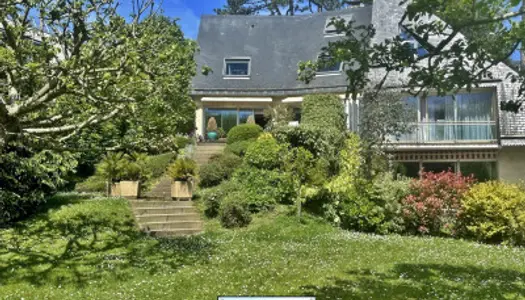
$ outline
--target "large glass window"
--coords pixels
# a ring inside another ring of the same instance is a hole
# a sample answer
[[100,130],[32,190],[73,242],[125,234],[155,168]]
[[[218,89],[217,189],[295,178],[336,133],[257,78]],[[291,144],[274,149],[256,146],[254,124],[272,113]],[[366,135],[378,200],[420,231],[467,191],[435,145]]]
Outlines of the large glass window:
[[492,93],[478,93],[476,94],[460,94],[456,96],[458,115],[458,121],[463,122],[463,123],[458,130],[458,138],[464,140],[490,140],[495,138],[496,134],[496,127],[489,122],[494,120],[494,107],[492,99]]
[[412,111],[408,117],[409,121],[416,123],[415,119],[420,119],[413,133],[404,135],[399,140],[409,142],[430,142],[472,140],[481,141],[495,141],[497,136],[495,104],[492,91],[469,93],[463,93],[452,96],[407,97],[402,100],[406,103],[407,110]]
[[479,181],[482,182],[497,179],[497,169],[496,162],[460,162],[460,170],[462,174],[467,176],[472,175]]
[[263,110],[261,109],[220,109],[207,108],[205,111],[205,127],[211,117],[215,118],[217,123],[217,127],[221,128],[227,133],[230,129],[239,124],[247,123],[249,117],[252,116],[256,124],[264,128],[266,125],[267,121],[264,117]]
[[427,172],[439,173],[445,171],[445,172],[451,170],[449,171],[455,172],[456,170],[456,164],[453,162],[423,162],[422,166],[424,171]]
[[396,174],[398,174],[407,177],[413,178],[417,178],[419,177],[420,167],[420,163],[418,162],[399,162],[401,163],[397,163],[395,168]]
[[468,176],[473,175],[475,179],[481,182],[497,179],[497,163],[494,161],[469,161],[463,162],[460,162],[396,162],[395,169],[396,173],[405,176],[413,178],[417,178],[421,169],[426,172],[440,173],[444,171],[461,172],[463,175]]
[[205,122],[206,120],[205,126],[207,126],[208,122],[211,117],[214,117],[217,123],[217,127],[222,128],[226,133],[233,127],[237,125],[237,109],[206,109],[206,115]]

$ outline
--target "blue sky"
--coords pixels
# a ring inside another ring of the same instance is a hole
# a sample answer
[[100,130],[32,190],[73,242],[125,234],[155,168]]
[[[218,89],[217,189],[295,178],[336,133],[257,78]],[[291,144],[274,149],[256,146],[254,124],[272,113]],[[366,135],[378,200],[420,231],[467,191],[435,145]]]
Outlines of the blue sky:
[[[183,31],[187,37],[194,39],[197,37],[200,18],[201,14],[214,14],[213,9],[222,7],[226,2],[226,0],[163,0],[163,8],[165,15],[180,19],[179,23]],[[127,14],[132,10],[131,1],[123,0],[121,6],[121,14]]]

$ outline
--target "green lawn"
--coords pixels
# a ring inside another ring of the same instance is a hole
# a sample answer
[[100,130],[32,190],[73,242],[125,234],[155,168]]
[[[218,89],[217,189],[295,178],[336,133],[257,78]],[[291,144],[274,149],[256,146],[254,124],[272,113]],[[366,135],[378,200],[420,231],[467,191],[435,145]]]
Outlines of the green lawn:
[[80,197],[56,197],[49,205],[49,210],[10,229],[0,229],[0,299],[216,299],[217,294],[270,295],[315,295],[319,299],[439,299],[515,299],[525,297],[525,250],[484,245],[448,239],[368,235],[341,231],[310,217],[301,225],[281,207],[278,212],[257,216],[249,228],[237,230],[223,230],[215,221],[207,222],[207,232],[201,236],[169,240],[158,240],[143,236],[135,230],[126,201],[101,199],[87,200]]

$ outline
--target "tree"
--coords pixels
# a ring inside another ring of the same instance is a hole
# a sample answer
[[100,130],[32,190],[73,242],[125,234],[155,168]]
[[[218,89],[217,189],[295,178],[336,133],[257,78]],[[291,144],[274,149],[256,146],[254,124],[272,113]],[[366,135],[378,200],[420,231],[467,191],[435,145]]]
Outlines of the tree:
[[[402,35],[372,44],[375,33],[373,26],[355,26],[354,23],[335,18],[332,22],[340,32],[345,34],[345,38],[331,43],[322,50],[335,61],[347,61],[345,70],[348,82],[347,94],[354,98],[366,89],[382,90],[389,75],[402,73],[407,75],[403,91],[414,95],[423,94],[431,90],[443,95],[457,92],[462,89],[470,90],[480,84],[484,79],[493,78],[492,68],[501,62],[505,62],[519,47],[525,34],[525,28],[517,18],[525,12],[515,8],[521,1],[491,0],[472,1],[468,0],[412,0],[408,5],[406,1],[398,1],[407,8],[400,22],[408,33],[415,37],[419,43],[423,45],[428,53],[419,56],[413,49],[407,47]],[[311,80],[317,66],[316,62],[303,62],[300,67],[300,78],[306,81]],[[520,98],[514,101],[521,104],[525,87],[523,75],[510,72],[507,76],[522,83]],[[368,74],[378,69],[383,75],[381,80],[371,82]],[[511,103],[504,107],[517,112],[520,104]]]
[[362,4],[371,4],[372,0],[299,0],[228,0],[226,6],[213,10],[220,15],[236,14],[245,15],[254,15],[265,11],[271,15],[294,15],[298,13],[310,12],[310,13],[326,11],[338,10]]
[[193,42],[185,39],[176,22],[158,14],[154,0],[133,0],[133,13],[128,19],[117,14],[118,2],[110,0],[72,1],[50,0],[6,0],[1,3],[0,12],[0,163],[0,223],[11,221],[28,213],[64,183],[64,177],[75,168],[81,150],[82,155],[96,156],[108,149],[145,150],[161,151],[159,146],[168,144],[177,132],[187,131],[193,117],[193,105],[189,95],[190,81],[195,73],[194,53],[195,47]]
[[[65,2],[56,0],[48,1],[30,1],[8,0],[5,10],[0,11],[0,21],[3,29],[0,36],[0,144],[15,139],[22,139],[55,148],[70,146],[88,129],[112,120],[115,126],[127,126],[135,129],[133,136],[155,133],[160,137],[167,135],[163,128],[176,132],[179,128],[171,120],[188,124],[186,115],[193,107],[188,93],[190,81],[195,72],[193,57],[195,47],[193,42],[186,40],[175,22],[155,14],[153,0],[134,0],[134,12],[128,21],[116,13],[118,2],[101,0]],[[150,143],[155,141],[156,135],[148,137]]]

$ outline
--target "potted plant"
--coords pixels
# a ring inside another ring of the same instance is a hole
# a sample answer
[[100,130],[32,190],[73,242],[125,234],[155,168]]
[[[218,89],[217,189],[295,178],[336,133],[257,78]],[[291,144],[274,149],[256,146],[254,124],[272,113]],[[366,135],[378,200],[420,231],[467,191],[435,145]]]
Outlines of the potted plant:
[[125,163],[124,154],[119,152],[120,153],[108,153],[103,156],[102,161],[98,164],[97,168],[97,172],[101,176],[106,180],[106,196],[119,197],[120,195],[120,183],[119,183]]
[[171,198],[181,199],[179,198],[191,199],[193,195],[193,180],[195,176],[196,172],[196,163],[192,159],[186,158],[179,158],[168,168],[168,173],[173,180],[171,186]]
[[217,130],[218,138],[219,141],[225,142],[226,140],[226,134],[225,130],[221,127],[220,126]]
[[217,129],[217,125],[216,121],[214,117],[210,117],[212,118],[209,118],[207,126],[207,136],[209,140],[213,141],[217,140],[218,136]]
[[139,153],[133,153],[132,155],[126,156],[126,162],[124,167],[123,167],[120,184],[120,196],[128,198],[139,198],[140,196],[141,185],[146,181],[149,176],[149,170],[146,163],[147,159],[147,155]]

